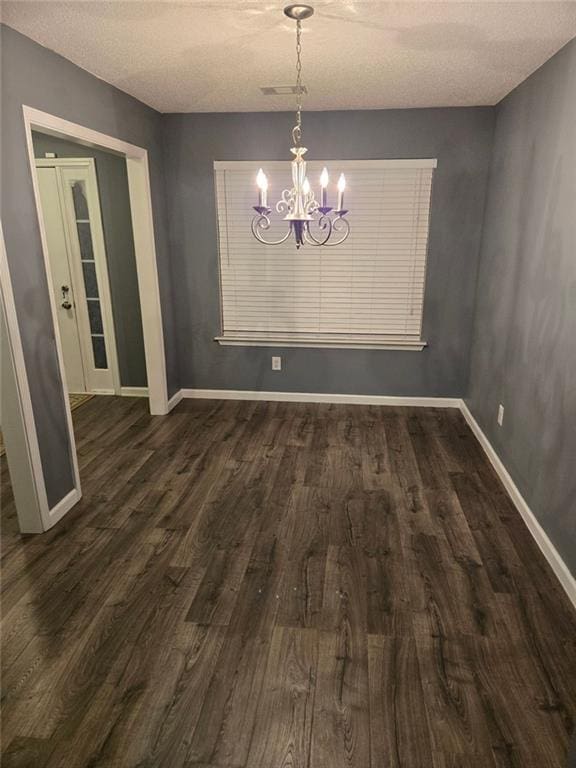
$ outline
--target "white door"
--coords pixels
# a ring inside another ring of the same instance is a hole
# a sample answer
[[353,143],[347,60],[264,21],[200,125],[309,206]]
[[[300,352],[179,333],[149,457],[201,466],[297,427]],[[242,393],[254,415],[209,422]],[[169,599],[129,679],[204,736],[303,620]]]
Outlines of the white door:
[[48,243],[51,270],[55,293],[59,327],[61,337],[68,390],[72,393],[81,393],[87,391],[81,351],[75,305],[76,301],[70,272],[64,222],[58,191],[58,181],[55,168],[38,168],[38,174],[43,216]]
[[68,390],[74,393],[87,392],[105,394],[119,393],[118,370],[106,258],[94,161],[88,158],[69,160],[36,160],[37,170],[50,264],[57,308]]

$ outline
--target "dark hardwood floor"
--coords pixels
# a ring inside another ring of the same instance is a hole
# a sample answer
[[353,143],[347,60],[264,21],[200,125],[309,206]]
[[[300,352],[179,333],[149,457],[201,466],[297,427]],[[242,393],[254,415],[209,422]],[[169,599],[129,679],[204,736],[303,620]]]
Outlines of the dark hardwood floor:
[[576,716],[576,616],[461,415],[456,410],[185,400],[168,418],[149,417],[142,399],[95,398],[74,412],[84,496],[82,503],[46,535],[20,537],[2,460],[3,767],[60,768],[563,768]]

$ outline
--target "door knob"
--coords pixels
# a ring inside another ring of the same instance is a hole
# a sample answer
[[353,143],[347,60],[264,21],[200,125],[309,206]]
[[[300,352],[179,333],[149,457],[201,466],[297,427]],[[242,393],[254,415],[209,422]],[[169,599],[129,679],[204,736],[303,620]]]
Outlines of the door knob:
[[68,300],[64,300],[61,305],[63,309],[69,310],[72,308],[72,304]]

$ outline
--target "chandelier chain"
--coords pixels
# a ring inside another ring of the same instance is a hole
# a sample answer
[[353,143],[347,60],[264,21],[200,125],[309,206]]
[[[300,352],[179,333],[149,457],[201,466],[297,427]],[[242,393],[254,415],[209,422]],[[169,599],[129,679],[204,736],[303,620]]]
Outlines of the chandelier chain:
[[293,140],[296,147],[300,146],[302,131],[302,120],[301,116],[302,108],[302,80],[301,75],[302,69],[301,54],[302,50],[301,37],[302,28],[300,18],[296,23],[296,71],[297,75],[296,82],[297,101],[296,122],[292,132]]

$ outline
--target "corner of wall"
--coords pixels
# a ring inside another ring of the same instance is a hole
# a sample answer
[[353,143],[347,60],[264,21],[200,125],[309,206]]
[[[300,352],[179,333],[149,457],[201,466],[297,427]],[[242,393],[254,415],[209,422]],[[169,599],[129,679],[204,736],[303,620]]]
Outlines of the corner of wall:
[[481,231],[477,249],[476,258],[475,262],[476,266],[474,280],[475,285],[473,311],[472,329],[467,376],[464,388],[463,401],[470,406],[472,372],[474,361],[474,355],[478,315],[479,277],[481,271],[488,202],[493,171],[493,159],[499,111],[498,104],[492,107],[493,112],[492,133],[490,145],[490,161],[486,170],[484,190],[484,197],[482,205],[481,224]]

